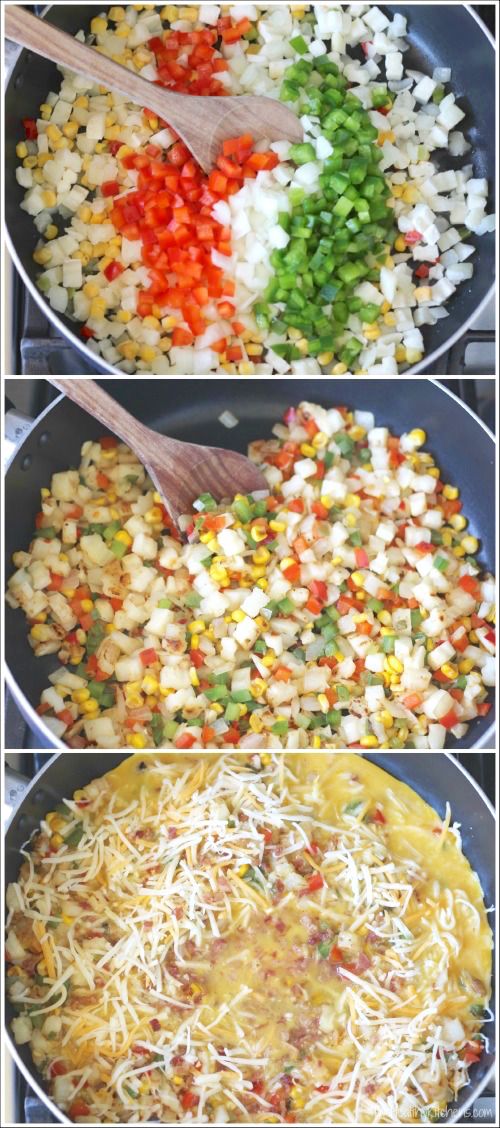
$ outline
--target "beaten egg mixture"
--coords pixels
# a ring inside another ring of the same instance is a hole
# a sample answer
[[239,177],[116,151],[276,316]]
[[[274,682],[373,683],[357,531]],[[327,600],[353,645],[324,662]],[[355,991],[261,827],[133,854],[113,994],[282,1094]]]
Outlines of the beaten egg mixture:
[[8,888],[9,916],[7,946],[9,995],[19,1013],[12,1025],[17,1043],[27,1043],[55,1101],[75,1122],[124,1123],[154,1120],[206,1123],[406,1123],[435,1116],[468,1080],[468,1066],[479,1060],[485,1040],[479,1029],[488,1014],[492,940],[479,881],[462,852],[458,828],[439,816],[415,792],[357,754],[293,753],[279,754],[163,753],[131,756],[46,816],[16,882]]

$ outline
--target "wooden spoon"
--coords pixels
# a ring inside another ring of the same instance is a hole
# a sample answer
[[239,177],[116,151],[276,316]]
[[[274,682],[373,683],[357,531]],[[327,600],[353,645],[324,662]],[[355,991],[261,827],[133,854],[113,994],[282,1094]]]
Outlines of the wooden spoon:
[[39,19],[24,8],[9,4],[5,8],[5,33],[8,38],[57,64],[84,76],[92,82],[119,92],[138,105],[150,109],[175,129],[202,168],[207,172],[213,167],[224,140],[249,133],[256,139],[303,141],[303,129],[294,112],[275,99],[257,96],[194,96],[175,93],[147,81],[134,72],[90,48],[45,20]]
[[191,512],[193,502],[202,492],[210,492],[217,500],[232,499],[236,492],[249,493],[253,491],[268,490],[268,485],[263,475],[247,457],[234,451],[184,442],[164,436],[142,424],[91,379],[54,379],[50,382],[91,416],[95,418],[131,448],[145,468],[165,502],[166,508],[176,523],[180,515]]

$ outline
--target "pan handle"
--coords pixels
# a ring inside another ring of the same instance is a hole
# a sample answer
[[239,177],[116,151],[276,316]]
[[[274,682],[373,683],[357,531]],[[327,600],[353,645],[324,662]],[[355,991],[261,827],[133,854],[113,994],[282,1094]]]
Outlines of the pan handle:
[[4,422],[5,456],[4,460],[6,465],[8,463],[30,429],[33,423],[33,418],[13,408],[5,412]]
[[4,817],[5,825],[8,826],[17,808],[20,804],[29,786],[30,782],[29,778],[10,765],[7,759],[5,759],[4,778]]

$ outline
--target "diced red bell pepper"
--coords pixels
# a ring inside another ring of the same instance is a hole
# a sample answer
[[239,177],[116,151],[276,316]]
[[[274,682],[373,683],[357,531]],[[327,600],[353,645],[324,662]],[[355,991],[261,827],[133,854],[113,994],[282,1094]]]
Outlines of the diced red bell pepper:
[[300,567],[299,563],[295,561],[283,570],[283,574],[288,581],[292,583],[297,582],[300,578]]
[[251,26],[251,22],[246,16],[233,26],[223,29],[221,34],[224,42],[229,45],[238,42],[246,32],[250,30]]
[[355,555],[356,565],[359,568],[365,568],[369,566],[369,559],[366,550],[363,548],[356,547],[354,550]]
[[117,260],[114,260],[104,268],[104,273],[108,281],[112,281],[117,278],[120,274],[124,272],[125,268],[122,263],[118,262]]
[[194,338],[191,332],[181,327],[177,327],[173,329],[172,340],[173,347],[183,347],[192,345]]
[[491,708],[491,702],[483,702],[476,705],[477,714],[480,716],[486,716],[489,712]]
[[329,957],[330,962],[334,963],[339,964],[343,963],[345,959],[345,955],[342,949],[338,945],[333,945],[330,950]]
[[371,821],[377,824],[385,825],[387,821],[383,812],[380,807],[376,807],[371,817]]
[[120,183],[116,180],[111,180],[109,181],[104,181],[101,186],[102,195],[106,197],[114,196],[120,193]]
[[422,233],[415,229],[407,231],[404,235],[404,239],[407,244],[411,246],[419,243],[422,239]]
[[51,572],[50,575],[50,583],[45,590],[52,591],[58,591],[62,588],[64,577],[55,573]]
[[302,498],[295,498],[287,501],[287,507],[291,512],[300,513],[304,513],[304,503]]
[[311,504],[311,509],[314,515],[320,519],[325,520],[328,516],[328,510],[321,501],[316,501]]
[[309,879],[305,888],[298,891],[302,895],[313,893],[320,890],[325,884],[322,874],[316,871]]
[[459,719],[454,709],[452,709],[441,718],[440,718],[438,723],[442,725],[447,729],[451,729],[459,723]]
[[184,749],[191,748],[196,742],[195,736],[189,733],[183,733],[176,738],[174,742],[174,746],[179,749]]
[[62,1076],[66,1074],[67,1070],[63,1062],[59,1060],[56,1060],[50,1064],[48,1073],[50,1077]]
[[68,727],[74,723],[73,715],[70,710],[66,708],[57,713],[56,715],[59,720]]
[[458,586],[478,600],[480,594],[480,590],[478,582],[476,578],[466,573],[465,575],[461,576],[458,582]]
[[327,602],[328,594],[327,584],[324,581],[312,580],[308,586],[311,595],[315,597],[323,603]]
[[104,490],[109,488],[111,481],[107,475],[102,472],[98,472],[96,478],[97,484],[99,488]]
[[25,135],[27,140],[36,140],[38,136],[38,132],[37,127],[36,120],[32,118],[23,118],[22,123],[25,131]]
[[194,1108],[198,1106],[199,1101],[199,1097],[193,1090],[187,1090],[182,1093],[180,1098],[181,1104],[184,1110],[189,1110]]
[[91,1112],[90,1106],[81,1098],[78,1098],[73,1101],[69,1108],[69,1115],[72,1121],[73,1120],[83,1117],[88,1117]]
[[158,660],[158,655],[156,650],[152,647],[141,651],[139,655],[141,663],[145,667],[155,664]]

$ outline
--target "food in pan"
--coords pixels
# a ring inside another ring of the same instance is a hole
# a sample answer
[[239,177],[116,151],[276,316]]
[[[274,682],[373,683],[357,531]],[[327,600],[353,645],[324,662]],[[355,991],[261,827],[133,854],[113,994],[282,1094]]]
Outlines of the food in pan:
[[[455,101],[449,68],[435,68],[432,77],[405,67],[407,18],[399,12],[390,19],[376,5],[262,4],[167,6],[160,11],[144,6],[114,7],[92,19],[86,41],[152,81],[186,94],[257,94],[279,98],[295,108],[305,129],[302,145],[256,143],[250,134],[226,141],[211,175],[206,176],[170,128],[151,113],[65,70],[60,90],[48,92],[37,119],[24,119],[26,138],[18,144],[17,180],[26,191],[22,206],[33,218],[40,237],[33,256],[40,269],[38,284],[54,311],[68,315],[96,355],[127,372],[196,374],[367,373],[393,374],[423,359],[425,329],[447,315],[446,302],[473,273],[471,236],[493,230],[495,217],[486,215],[487,180],[474,176],[471,148],[461,129],[466,114]],[[447,157],[465,159],[458,171]]]
[[25,857],[18,882],[8,886],[8,993],[19,1013],[12,1024],[16,1042],[28,1044],[56,1102],[76,1121],[238,1123],[398,1124],[436,1119],[468,1079],[468,1067],[479,1059],[486,1040],[480,1029],[489,1012],[492,939],[479,880],[462,854],[459,827],[451,824],[449,805],[444,821],[411,789],[355,754],[239,754],[132,757],[48,814]]
[[57,654],[62,665],[52,673],[38,708],[51,730],[73,747],[191,747],[294,748],[341,747],[442,748],[448,735],[462,737],[471,721],[488,713],[487,689],[495,680],[494,582],[477,563],[478,540],[468,532],[457,487],[442,481],[433,457],[422,449],[426,436],[418,427],[396,438],[368,412],[324,408],[306,402],[288,410],[271,439],[252,443],[249,454],[263,469],[270,489],[217,506],[211,494],[203,494],[180,524],[188,543],[182,543],[149,479],[131,451],[111,436],[84,444],[79,469],[56,473],[41,493],[41,507],[29,551],[16,552],[8,590],[9,604],[23,609],[30,623],[29,640],[36,656]]

